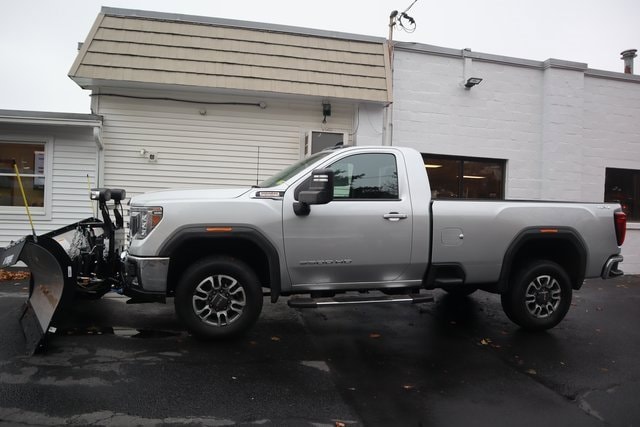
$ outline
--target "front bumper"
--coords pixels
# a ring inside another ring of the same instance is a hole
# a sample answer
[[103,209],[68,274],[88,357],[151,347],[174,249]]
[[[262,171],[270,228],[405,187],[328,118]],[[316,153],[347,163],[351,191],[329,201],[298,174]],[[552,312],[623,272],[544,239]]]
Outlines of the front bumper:
[[167,290],[167,281],[169,265],[169,258],[159,257],[139,257],[131,255],[125,252],[123,255],[125,267],[125,277],[126,291],[130,291],[130,293],[144,295],[159,295],[166,296]]
[[607,261],[604,266],[602,270],[601,278],[606,279],[618,277],[624,275],[623,271],[619,269],[619,264],[624,259],[622,255],[612,255]]

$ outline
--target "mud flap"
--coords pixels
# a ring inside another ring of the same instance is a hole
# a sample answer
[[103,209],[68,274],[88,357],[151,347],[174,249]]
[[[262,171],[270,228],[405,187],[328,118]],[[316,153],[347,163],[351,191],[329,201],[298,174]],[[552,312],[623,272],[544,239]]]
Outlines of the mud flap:
[[75,282],[75,276],[70,258],[62,247],[54,239],[44,236],[37,237],[37,241],[33,236],[28,236],[11,246],[0,250],[1,267],[7,267],[21,260],[28,266],[31,273],[29,296],[25,304],[20,320],[26,341],[26,352],[30,355],[34,354],[37,349],[43,345],[52,320],[59,309],[67,301],[72,300]]

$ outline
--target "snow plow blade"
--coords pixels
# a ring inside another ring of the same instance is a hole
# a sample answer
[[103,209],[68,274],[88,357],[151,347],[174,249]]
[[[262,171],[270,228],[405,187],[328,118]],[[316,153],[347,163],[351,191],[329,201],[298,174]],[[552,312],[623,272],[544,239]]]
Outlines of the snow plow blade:
[[25,337],[27,354],[33,355],[43,344],[52,320],[64,301],[70,300],[74,291],[75,276],[70,258],[60,244],[50,237],[42,236],[36,238],[28,236],[8,247],[0,250],[0,259],[2,268],[13,265],[19,261],[25,262],[31,273],[29,295],[20,317],[20,321]]

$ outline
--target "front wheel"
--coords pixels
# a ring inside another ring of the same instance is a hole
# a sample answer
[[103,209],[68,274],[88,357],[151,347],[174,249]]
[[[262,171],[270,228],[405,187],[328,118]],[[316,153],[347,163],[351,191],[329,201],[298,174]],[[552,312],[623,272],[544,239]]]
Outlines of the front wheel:
[[204,338],[223,338],[237,335],[249,329],[257,320],[262,310],[263,296],[259,281],[254,272],[242,261],[229,257],[213,257],[200,260],[187,269],[180,281],[176,290],[174,302],[177,315],[194,335]]
[[523,267],[515,272],[510,281],[508,291],[501,295],[501,301],[504,312],[512,321],[526,330],[533,331],[540,331],[552,328],[564,319],[570,307],[572,296],[572,288],[570,278],[564,269],[556,263],[551,261],[537,261]]

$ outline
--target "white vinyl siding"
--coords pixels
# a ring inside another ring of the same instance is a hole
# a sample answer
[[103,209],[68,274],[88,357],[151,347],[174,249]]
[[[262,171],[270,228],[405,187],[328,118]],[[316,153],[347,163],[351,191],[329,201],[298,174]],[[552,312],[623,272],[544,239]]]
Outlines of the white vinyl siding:
[[[105,146],[104,161],[104,186],[124,188],[130,196],[154,190],[173,188],[248,186],[255,184],[301,158],[301,148],[305,133],[310,129],[318,129],[323,118],[321,101],[299,101],[271,98],[209,95],[209,102],[266,102],[266,109],[253,105],[219,105],[126,98],[102,95],[94,101],[104,118],[103,139]],[[332,116],[327,119],[326,130],[351,133],[355,107],[333,103]],[[141,154],[142,149],[157,155],[157,161],[151,161]],[[167,92],[145,93],[141,96],[168,97]],[[170,98],[185,98],[189,96],[171,94]]]
[[[50,141],[47,147],[52,149],[46,153],[50,158],[47,163],[51,166],[51,173],[47,173],[46,177],[50,195],[45,214],[33,214],[34,226],[38,235],[64,226],[92,215],[88,198],[87,173],[94,186],[96,182],[97,160],[97,148],[93,138],[92,128],[69,128],[36,126],[32,127],[23,127],[5,124],[0,126],[0,137],[22,135],[25,139]],[[3,247],[31,232],[28,218],[23,207],[12,213],[0,213],[0,246]]]
[[91,205],[89,198],[89,186],[97,187],[97,147],[89,133],[84,141],[61,139],[56,141],[56,149],[53,160],[54,177],[52,210],[52,214],[55,219],[56,225],[61,226],[92,216]]

